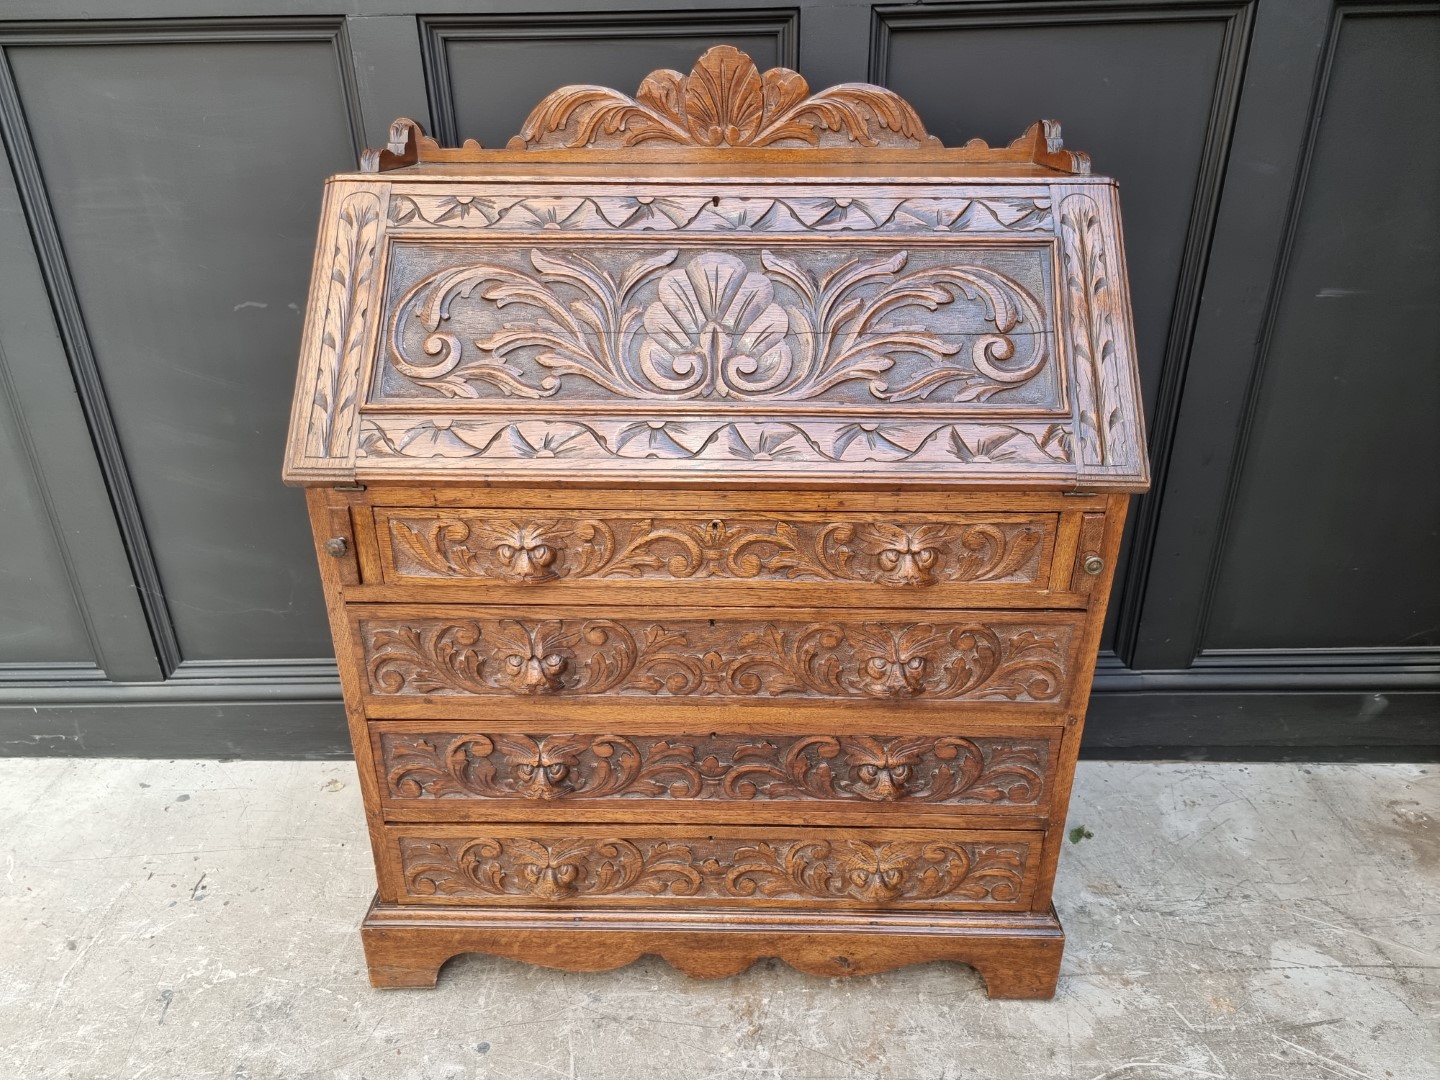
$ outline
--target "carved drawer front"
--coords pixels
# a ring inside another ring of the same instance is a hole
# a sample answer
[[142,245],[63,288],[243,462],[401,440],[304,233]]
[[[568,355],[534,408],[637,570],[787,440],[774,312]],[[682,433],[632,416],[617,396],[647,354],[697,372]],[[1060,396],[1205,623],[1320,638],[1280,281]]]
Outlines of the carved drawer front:
[[418,820],[529,820],[589,815],[674,820],[776,820],[823,817],[869,817],[974,815],[1039,818],[1045,815],[1059,739],[1058,729],[999,735],[713,733],[566,733],[547,723],[523,732],[497,730],[480,724],[439,726],[381,722],[372,724],[371,736],[383,800],[391,817]]
[[350,607],[370,698],[430,702],[469,697],[695,699],[900,701],[904,699],[1060,704],[1071,682],[1083,614],[1051,611],[1010,612],[826,610],[714,608],[711,617],[646,608],[516,609],[429,605],[354,605]]
[[689,907],[1024,910],[1028,905],[1038,876],[1042,833],[1011,831],[698,827],[608,825],[530,825],[391,827],[386,832],[401,902],[482,906],[573,905],[579,907],[648,906],[681,900]]
[[1038,590],[1049,587],[1058,514],[980,514],[941,516],[920,513],[848,514],[729,511],[724,513],[605,510],[552,513],[496,509],[419,509],[380,507],[373,510],[384,582],[395,584],[527,585],[545,593],[563,594],[576,585],[618,583],[649,590],[684,585],[753,587],[768,597],[783,596],[787,587],[816,585],[934,599],[951,592],[976,597],[1023,588]]

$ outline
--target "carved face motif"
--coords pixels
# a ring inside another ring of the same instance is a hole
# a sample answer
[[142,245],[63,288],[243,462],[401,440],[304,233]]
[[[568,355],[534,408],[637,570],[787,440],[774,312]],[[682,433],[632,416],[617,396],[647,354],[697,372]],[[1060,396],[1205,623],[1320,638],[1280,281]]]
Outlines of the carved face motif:
[[574,641],[563,634],[560,623],[542,623],[530,628],[517,623],[506,623],[503,645],[513,651],[502,652],[504,676],[517,691],[534,694],[557,691],[563,688],[563,677],[568,666],[569,647]]
[[906,585],[928,585],[934,582],[934,572],[941,562],[948,526],[929,524],[914,526],[869,524],[857,536],[862,550],[875,557],[882,582]]
[[851,766],[850,781],[846,788],[861,797],[873,801],[891,801],[903,798],[909,793],[909,786],[915,775],[915,767],[922,757],[926,743],[922,740],[899,740],[886,745],[875,739],[867,737],[856,737],[845,741],[846,756]]
[[505,657],[506,673],[518,689],[528,693],[538,693],[557,690],[562,687],[561,678],[567,663],[566,658],[558,653],[545,653],[538,655],[533,652],[529,655],[517,653]]
[[562,797],[574,791],[574,770],[584,743],[570,736],[558,736],[537,740],[522,735],[498,735],[494,740],[513,776],[515,792],[527,799],[548,800]]
[[509,842],[527,893],[542,899],[556,900],[566,898],[575,892],[581,878],[586,850],[572,846],[558,848],[553,851],[536,842],[516,840]]
[[901,893],[914,860],[911,856],[889,844],[875,847],[856,842],[849,842],[836,850],[837,863],[844,877],[847,890],[873,902],[882,902],[892,900]]
[[499,568],[507,576],[523,581],[539,581],[557,577],[559,549],[557,545],[562,536],[554,530],[553,523],[532,522],[521,524],[509,520],[488,525],[485,538],[499,563]]
[[908,697],[924,692],[933,650],[945,640],[927,623],[898,632],[873,624],[866,624],[863,628],[847,631],[857,647],[859,687],[865,692],[875,696]]

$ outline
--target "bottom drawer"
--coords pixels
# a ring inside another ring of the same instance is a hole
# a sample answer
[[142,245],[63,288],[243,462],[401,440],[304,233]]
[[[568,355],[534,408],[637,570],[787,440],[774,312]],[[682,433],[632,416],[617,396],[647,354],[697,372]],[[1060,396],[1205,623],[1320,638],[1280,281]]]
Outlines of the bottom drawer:
[[612,824],[576,825],[386,827],[383,849],[400,903],[488,906],[573,905],[587,907],[660,906],[900,910],[1025,910],[1031,905],[1040,866],[1042,832],[956,830],[692,827]]

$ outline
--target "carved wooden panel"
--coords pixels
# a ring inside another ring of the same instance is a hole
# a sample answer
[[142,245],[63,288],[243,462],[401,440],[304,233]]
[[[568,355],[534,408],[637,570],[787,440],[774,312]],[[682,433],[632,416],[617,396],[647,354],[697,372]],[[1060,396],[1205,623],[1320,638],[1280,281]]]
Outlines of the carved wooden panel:
[[1036,864],[1039,834],[1013,833],[977,837],[963,832],[799,830],[658,829],[578,826],[572,829],[533,827],[520,832],[497,828],[478,835],[401,835],[395,840],[406,900],[444,900],[474,904],[580,904],[586,906],[636,905],[680,898],[709,905],[757,907],[793,906],[849,908],[1016,909],[1034,885],[1026,878]]
[[596,611],[592,616],[493,611],[471,617],[436,607],[401,616],[382,609],[362,610],[356,625],[371,694],[383,696],[510,695],[774,698],[957,699],[1045,702],[1058,700],[1068,681],[1078,629],[1076,617],[1053,613],[906,613],[906,617],[839,612],[811,618],[721,608],[710,620],[691,615]]
[[383,731],[377,735],[378,765],[389,801],[502,800],[543,804],[593,801],[761,804],[787,802],[843,806],[888,805],[1038,808],[1048,799],[1047,774],[1051,744],[1046,737],[921,735],[894,736],[701,733],[679,735],[555,734],[440,730],[417,733]]
[[968,412],[1023,406],[1032,414],[1068,415],[1052,332],[1049,246],[802,248],[777,244],[690,248],[591,244],[583,254],[567,246],[491,244],[462,247],[415,242],[395,245],[391,252],[384,347],[369,401],[376,406],[452,399],[460,413],[506,401],[545,400],[551,411],[593,402],[666,403],[717,401],[794,404],[948,406],[964,402]]
[[896,587],[920,587],[941,584],[1033,584],[1047,582],[1056,515],[991,515],[987,516],[762,514],[739,511],[722,514],[650,514],[622,511],[546,514],[534,511],[397,509],[380,508],[375,511],[386,581],[441,580],[533,583],[580,581],[792,581],[862,583]]

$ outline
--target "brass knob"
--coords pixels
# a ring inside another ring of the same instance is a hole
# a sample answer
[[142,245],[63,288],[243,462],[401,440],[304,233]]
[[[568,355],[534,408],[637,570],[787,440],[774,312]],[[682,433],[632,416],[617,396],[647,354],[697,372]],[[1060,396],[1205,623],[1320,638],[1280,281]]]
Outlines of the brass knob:
[[1084,555],[1082,563],[1082,568],[1086,574],[1093,576],[1098,575],[1104,570],[1105,563],[1102,557],[1096,553],[1092,552]]
[[324,550],[333,557],[338,558],[343,557],[346,553],[348,549],[348,543],[347,538],[343,537],[333,537],[325,541],[324,546]]

